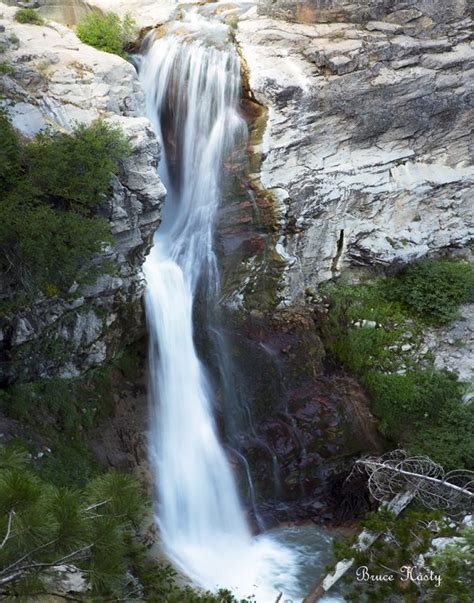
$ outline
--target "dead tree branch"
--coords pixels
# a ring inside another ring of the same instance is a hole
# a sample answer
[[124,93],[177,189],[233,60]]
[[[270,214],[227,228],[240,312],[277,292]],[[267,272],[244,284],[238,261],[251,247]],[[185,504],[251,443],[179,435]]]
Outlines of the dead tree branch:
[[441,508],[451,513],[469,513],[472,509],[474,501],[474,472],[463,470],[457,470],[446,473],[441,466],[425,456],[409,456],[404,450],[397,450],[380,457],[367,457],[356,461],[355,468],[366,472],[368,476],[368,487],[373,498],[379,501],[385,501],[402,492],[410,491],[425,506],[430,509]]
[[7,542],[10,537],[12,528],[13,518],[16,512],[12,509],[9,513],[7,528],[7,530],[4,538],[1,544],[0,545],[0,549],[3,549]]
[[[53,562],[47,563],[43,563],[39,562],[21,566],[16,568],[9,574],[2,577],[2,574],[5,574],[6,570],[0,571],[0,586],[3,586],[15,580],[23,575],[37,571],[42,569],[56,566],[61,564],[70,559],[79,557],[84,553],[92,548],[95,544],[89,544]],[[14,568],[18,562],[9,566]]]

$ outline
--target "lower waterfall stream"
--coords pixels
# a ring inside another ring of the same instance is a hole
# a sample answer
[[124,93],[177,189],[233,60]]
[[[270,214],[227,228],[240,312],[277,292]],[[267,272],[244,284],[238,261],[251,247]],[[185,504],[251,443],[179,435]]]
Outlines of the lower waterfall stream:
[[160,175],[168,191],[162,224],[155,238],[155,244],[145,264],[147,282],[146,307],[150,335],[150,398],[151,414],[150,457],[157,491],[158,519],[164,551],[178,568],[196,584],[207,589],[229,588],[239,597],[254,595],[259,603],[275,601],[281,591],[286,597],[302,598],[298,588],[298,565],[296,552],[278,542],[272,535],[252,536],[228,459],[219,438],[215,422],[213,393],[206,371],[197,354],[193,337],[193,304],[198,286],[204,280],[206,287],[218,290],[219,278],[213,246],[213,226],[221,195],[220,176],[224,162],[236,145],[246,143],[247,127],[238,110],[241,91],[239,55],[229,40],[229,26],[202,17],[195,8],[189,10],[182,20],[168,26],[165,34],[158,39],[152,31],[145,40],[139,63],[139,75],[146,93],[148,115],[162,144]]

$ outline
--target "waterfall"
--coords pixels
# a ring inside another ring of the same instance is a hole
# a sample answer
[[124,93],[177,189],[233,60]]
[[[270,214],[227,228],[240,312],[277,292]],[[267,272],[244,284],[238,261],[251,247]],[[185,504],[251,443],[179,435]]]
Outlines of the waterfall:
[[147,282],[146,307],[150,336],[150,383],[151,417],[150,456],[157,489],[158,518],[164,549],[173,562],[198,585],[213,590],[219,587],[230,588],[240,596],[256,594],[258,602],[275,601],[281,582],[291,583],[292,555],[267,536],[253,539],[247,523],[231,468],[219,438],[213,415],[213,392],[193,342],[193,303],[198,285],[203,282],[212,290],[218,289],[218,274],[213,247],[213,224],[220,199],[223,164],[237,144],[245,140],[246,126],[238,111],[241,84],[239,58],[234,47],[228,43],[228,27],[221,23],[208,21],[192,11],[185,22],[175,22],[159,40],[149,33],[139,65],[139,74],[146,93],[148,114],[162,143],[163,152],[160,173],[168,192],[162,223],[145,266]]

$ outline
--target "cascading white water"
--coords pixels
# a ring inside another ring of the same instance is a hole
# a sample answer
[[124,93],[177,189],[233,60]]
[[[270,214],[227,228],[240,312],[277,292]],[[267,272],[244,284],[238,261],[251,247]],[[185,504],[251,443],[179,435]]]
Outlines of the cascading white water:
[[230,588],[242,596],[256,594],[258,602],[275,601],[281,583],[291,588],[292,555],[268,537],[253,539],[242,509],[233,475],[217,433],[213,415],[212,392],[194,345],[192,316],[193,300],[200,277],[205,274],[207,286],[218,287],[218,277],[212,243],[214,218],[220,199],[223,162],[240,139],[246,135],[246,126],[238,112],[240,89],[240,63],[235,49],[227,43],[228,27],[220,23],[211,23],[192,12],[187,23],[178,22],[159,40],[148,40],[149,48],[140,63],[140,77],[146,91],[149,116],[163,145],[161,175],[168,192],[164,218],[145,266],[147,281],[146,305],[150,332],[150,369],[152,418],[150,448],[158,495],[158,518],[165,550],[177,565],[199,585],[214,590],[218,587]]

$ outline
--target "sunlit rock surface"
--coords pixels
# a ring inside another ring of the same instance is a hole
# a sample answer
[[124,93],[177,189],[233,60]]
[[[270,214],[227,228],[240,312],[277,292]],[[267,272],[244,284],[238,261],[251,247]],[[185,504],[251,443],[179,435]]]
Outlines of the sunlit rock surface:
[[249,85],[257,100],[268,109],[268,119],[260,150],[263,155],[260,176],[262,186],[272,191],[281,206],[279,251],[286,264],[280,298],[286,304],[302,299],[304,292],[349,267],[379,266],[383,270],[432,253],[466,247],[474,238],[472,195],[474,176],[472,143],[474,59],[472,20],[466,2],[360,2],[316,1],[260,3],[260,12],[269,14],[240,21],[236,36],[248,69]]
[[90,4],[84,0],[32,0],[25,2],[18,0],[1,0],[6,4],[10,6],[30,6],[36,8],[43,17],[71,26],[75,24],[79,21],[92,10]]
[[[81,43],[72,31],[52,21],[45,26],[21,25],[13,21],[14,9],[2,6],[0,41],[7,47],[1,58],[12,67],[12,74],[3,76],[4,102],[16,128],[27,140],[46,127],[68,132],[78,123],[89,123],[100,117],[120,126],[130,138],[133,149],[132,155],[122,165],[118,176],[112,182],[113,193],[103,210],[110,221],[114,240],[105,255],[113,267],[112,274],[103,275],[93,284],[71,291],[71,299],[65,300],[57,297],[39,298],[32,308],[19,311],[15,317],[2,318],[1,333],[1,379],[5,382],[34,379],[47,376],[75,376],[113,356],[126,342],[134,340],[144,332],[141,302],[144,286],[142,264],[151,244],[152,236],[160,221],[160,211],[165,192],[156,172],[159,155],[158,142],[144,114],[144,97],[133,66],[117,56],[101,52]],[[0,293],[5,299],[6,291]]]

